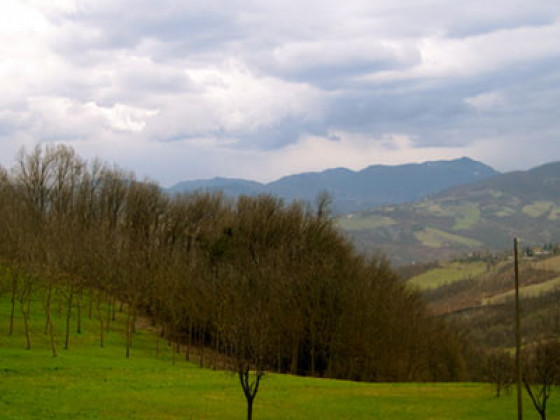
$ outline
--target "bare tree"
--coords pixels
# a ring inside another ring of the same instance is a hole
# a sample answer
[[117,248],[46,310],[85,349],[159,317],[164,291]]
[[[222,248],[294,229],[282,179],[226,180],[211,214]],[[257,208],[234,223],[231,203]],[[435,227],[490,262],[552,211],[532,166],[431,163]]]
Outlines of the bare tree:
[[539,414],[542,420],[546,420],[546,414],[547,404],[550,397],[553,386],[560,383],[560,342],[549,341],[540,343],[530,350],[525,359],[524,366],[523,382],[526,390],[531,399],[534,407]]
[[498,351],[490,354],[487,359],[486,368],[486,374],[488,378],[496,387],[496,397],[499,398],[503,389],[508,391],[510,387],[515,381],[515,368],[514,361],[511,355],[504,351]]

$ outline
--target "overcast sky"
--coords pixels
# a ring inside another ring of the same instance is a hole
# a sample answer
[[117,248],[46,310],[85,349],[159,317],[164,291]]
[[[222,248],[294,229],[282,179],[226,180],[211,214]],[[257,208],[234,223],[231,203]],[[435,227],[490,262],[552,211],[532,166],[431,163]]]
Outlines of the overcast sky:
[[393,164],[470,156],[503,171],[528,168],[560,158],[560,1],[556,0],[346,0],[296,1],[188,0],[0,0],[0,165],[12,167],[17,149],[47,142],[71,144],[84,158],[98,157],[168,186],[181,180],[225,176],[269,181],[291,173],[337,167],[359,169],[372,164]]

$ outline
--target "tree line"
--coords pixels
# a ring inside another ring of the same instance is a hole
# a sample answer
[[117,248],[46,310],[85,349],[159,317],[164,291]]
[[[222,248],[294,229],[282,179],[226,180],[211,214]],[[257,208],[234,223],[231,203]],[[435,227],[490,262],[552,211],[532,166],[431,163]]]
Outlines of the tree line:
[[[268,195],[230,199],[219,194],[202,192],[169,196],[154,181],[138,181],[134,174],[96,160],[85,161],[70,148],[59,144],[20,152],[11,171],[0,168],[0,258],[11,279],[5,288],[11,299],[10,334],[13,330],[14,312],[21,311],[25,325],[27,348],[31,347],[28,328],[31,296],[40,294],[45,318],[45,332],[51,335],[52,353],[56,356],[58,344],[52,326],[53,295],[64,297],[67,317],[64,347],[68,348],[71,313],[79,320],[85,310],[99,319],[99,344],[103,346],[103,333],[111,319],[101,312],[102,304],[123,305],[126,310],[126,353],[129,357],[136,316],[148,316],[167,338],[183,345],[187,359],[193,345],[201,350],[200,362],[237,371],[249,401],[259,384],[248,380],[249,373],[269,370],[296,374],[371,381],[457,380],[466,377],[461,338],[441,320],[429,314],[419,294],[406,288],[384,258],[359,256],[346,239],[337,231],[328,215],[328,198],[320,195],[315,206],[298,202],[287,203]],[[204,360],[204,348],[212,347],[212,360]]]

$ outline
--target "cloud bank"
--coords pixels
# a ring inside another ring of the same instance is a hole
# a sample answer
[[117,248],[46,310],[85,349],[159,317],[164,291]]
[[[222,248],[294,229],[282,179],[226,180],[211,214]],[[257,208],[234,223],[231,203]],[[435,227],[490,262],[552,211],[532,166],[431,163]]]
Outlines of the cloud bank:
[[80,0],[3,0],[0,7],[0,164],[10,166],[17,149],[41,142],[65,142],[87,157],[99,156],[168,185],[184,179],[231,176],[268,181],[289,173],[343,166],[356,169],[375,163],[395,164],[405,162],[471,156],[503,170],[527,168],[560,157],[560,4],[556,0],[473,2],[460,6],[450,1],[336,1],[218,1]]

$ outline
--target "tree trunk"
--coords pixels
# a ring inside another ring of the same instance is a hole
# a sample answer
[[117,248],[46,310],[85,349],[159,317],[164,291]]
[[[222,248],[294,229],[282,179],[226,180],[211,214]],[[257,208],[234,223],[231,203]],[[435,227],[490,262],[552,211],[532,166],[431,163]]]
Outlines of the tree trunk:
[[131,332],[131,334],[136,333],[136,328],[137,312],[136,305],[134,305],[132,309]]
[[103,318],[101,310],[101,292],[99,292],[98,291],[96,308],[97,308],[98,319],[100,323],[100,347],[104,348],[104,327]]
[[252,420],[253,406],[254,399],[252,398],[248,398],[247,401],[247,420]]
[[315,377],[315,356],[316,358],[315,351],[315,343],[313,339],[312,338],[311,345],[310,353],[311,361],[311,376]]
[[56,338],[55,339],[54,327],[52,321],[52,319],[50,319],[49,324],[49,331],[51,347],[53,357],[57,357]]
[[106,323],[106,332],[109,332],[110,329],[111,315],[112,310],[111,309],[114,304],[114,298],[112,297],[110,297],[108,301],[107,315],[106,318],[107,318]]
[[211,345],[214,344],[214,350],[212,353],[212,358],[211,363],[213,371],[214,370],[216,370],[216,358],[217,336],[217,332],[215,335],[211,336]]
[[81,288],[79,292],[77,295],[76,306],[77,304],[77,334],[81,334],[81,301],[83,294],[83,292]]
[[132,316],[131,311],[131,307],[132,306],[128,305],[128,312],[126,321],[125,325],[126,345],[126,358],[128,359],[130,356],[131,334],[131,322]]
[[250,382],[250,374],[249,365],[244,368],[240,366],[238,371],[238,375],[247,403],[247,419],[250,420],[252,419],[253,407],[253,403],[259,388],[260,381],[262,377],[263,373],[259,371],[255,372],[255,377],[253,383]]
[[299,345],[296,341],[292,349],[292,354],[291,373],[293,375],[297,375],[298,363]]
[[204,367],[204,357],[205,339],[205,334],[204,327],[202,327],[201,332],[201,348],[200,359],[199,363],[200,367]]
[[156,357],[159,357],[159,346],[160,334],[158,334],[160,333],[156,334]]
[[189,329],[187,342],[186,359],[188,361],[190,361],[190,354],[192,335],[193,331],[192,326],[192,320],[189,316]]
[[47,293],[47,298],[45,306],[46,316],[45,327],[44,332],[45,336],[49,331],[50,320],[51,316],[51,302],[52,288],[52,284],[50,281]]
[[67,306],[66,319],[66,329],[65,344],[64,349],[68,350],[69,346],[70,326],[71,313],[73,296],[73,290],[74,289],[70,288],[68,294]]
[[91,287],[89,290],[89,311],[88,315],[90,320],[92,319],[92,309],[93,303],[92,305],[93,296],[93,292]]
[[11,304],[11,312],[10,319],[9,332],[9,336],[12,336],[14,327],[15,308],[16,302],[17,289],[18,283],[17,285],[18,276],[13,271],[11,272],[12,278],[12,283]]
[[534,407],[539,414],[542,420],[546,420],[546,408],[549,394],[547,392],[546,388],[547,384],[543,384],[541,390],[537,394],[537,396],[534,394],[530,384],[524,377],[523,382],[528,393],[530,397]]
[[56,340],[55,338],[54,327],[52,320],[51,311],[51,303],[52,289],[53,287],[51,282],[49,285],[47,300],[46,305],[46,317],[45,334],[49,333],[50,339],[51,349],[53,357],[57,357]]
[[27,289],[23,293],[20,301],[22,314],[24,319],[24,328],[26,339],[27,344],[26,349],[29,350],[31,349],[30,339],[29,322],[30,309],[31,293],[31,285],[29,285]]

